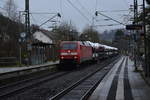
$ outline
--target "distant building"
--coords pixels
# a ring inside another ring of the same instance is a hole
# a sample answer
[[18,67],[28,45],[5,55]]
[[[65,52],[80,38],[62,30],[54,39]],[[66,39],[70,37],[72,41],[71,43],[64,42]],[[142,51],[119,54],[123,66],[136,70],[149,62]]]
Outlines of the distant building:
[[41,42],[47,44],[54,44],[54,39],[52,35],[54,33],[47,31],[43,31],[45,30],[41,31],[37,31],[34,33],[33,34],[33,40],[34,38],[33,43],[36,42]]
[[54,50],[55,48],[55,41],[53,33],[46,30],[39,30],[35,32],[34,31],[32,38],[33,38],[32,43],[32,64],[39,64],[44,63],[51,60],[56,56],[54,55],[56,50]]

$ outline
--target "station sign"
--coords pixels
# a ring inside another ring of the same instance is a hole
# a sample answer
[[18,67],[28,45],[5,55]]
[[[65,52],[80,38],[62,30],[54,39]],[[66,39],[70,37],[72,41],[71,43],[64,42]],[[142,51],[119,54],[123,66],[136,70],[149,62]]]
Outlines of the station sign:
[[136,25],[132,24],[130,25],[126,25],[126,29],[129,30],[142,30],[142,25]]

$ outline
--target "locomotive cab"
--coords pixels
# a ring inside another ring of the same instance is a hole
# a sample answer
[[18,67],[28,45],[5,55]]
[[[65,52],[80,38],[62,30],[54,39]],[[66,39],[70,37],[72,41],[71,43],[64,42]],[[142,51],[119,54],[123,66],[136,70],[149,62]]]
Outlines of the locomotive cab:
[[67,65],[65,64],[70,65],[75,65],[80,63],[79,58],[78,54],[79,56],[79,50],[80,46],[79,46],[78,42],[63,42],[62,44],[61,42],[60,49],[60,64],[63,65]]

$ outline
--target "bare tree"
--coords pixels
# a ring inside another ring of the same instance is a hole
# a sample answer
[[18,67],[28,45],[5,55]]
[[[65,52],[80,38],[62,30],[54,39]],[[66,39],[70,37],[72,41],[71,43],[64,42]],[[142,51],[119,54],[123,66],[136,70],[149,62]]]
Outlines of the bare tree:
[[16,56],[18,55],[16,51],[19,49],[17,48],[18,42],[18,32],[19,34],[18,26],[19,24],[17,22],[19,17],[18,16],[17,11],[17,7],[14,1],[15,0],[6,0],[4,7],[4,8],[6,11],[6,12],[5,16],[1,15],[0,20],[1,18],[0,23],[1,21],[0,26],[0,33],[2,36],[2,38],[0,42],[3,44],[1,45],[0,46],[1,50],[0,50],[1,52],[0,53],[4,55],[2,56]]
[[6,14],[10,19],[14,21],[19,20],[17,19],[18,17],[17,10],[17,6],[14,1],[15,0],[7,0],[4,6],[4,7],[6,10]]
[[100,37],[99,39],[100,36],[98,31],[93,28],[89,26],[85,28],[80,36],[80,40],[87,41],[96,42],[100,42]]
[[55,38],[56,36],[57,40],[63,40],[61,41],[65,40],[72,41],[73,40],[77,40],[78,38],[78,32],[76,28],[76,27],[71,24],[66,23],[68,22],[64,22],[59,26],[54,28],[53,31],[55,34]]

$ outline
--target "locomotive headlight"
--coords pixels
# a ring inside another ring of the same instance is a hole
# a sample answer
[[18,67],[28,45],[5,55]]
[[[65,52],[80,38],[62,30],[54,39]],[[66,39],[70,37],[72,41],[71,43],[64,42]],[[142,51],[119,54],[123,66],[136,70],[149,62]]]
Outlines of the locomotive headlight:
[[75,56],[74,55],[74,59],[77,59],[79,57]]
[[63,55],[62,57],[61,55],[61,59],[64,59]]
[[71,55],[77,55],[77,52],[72,52]]

